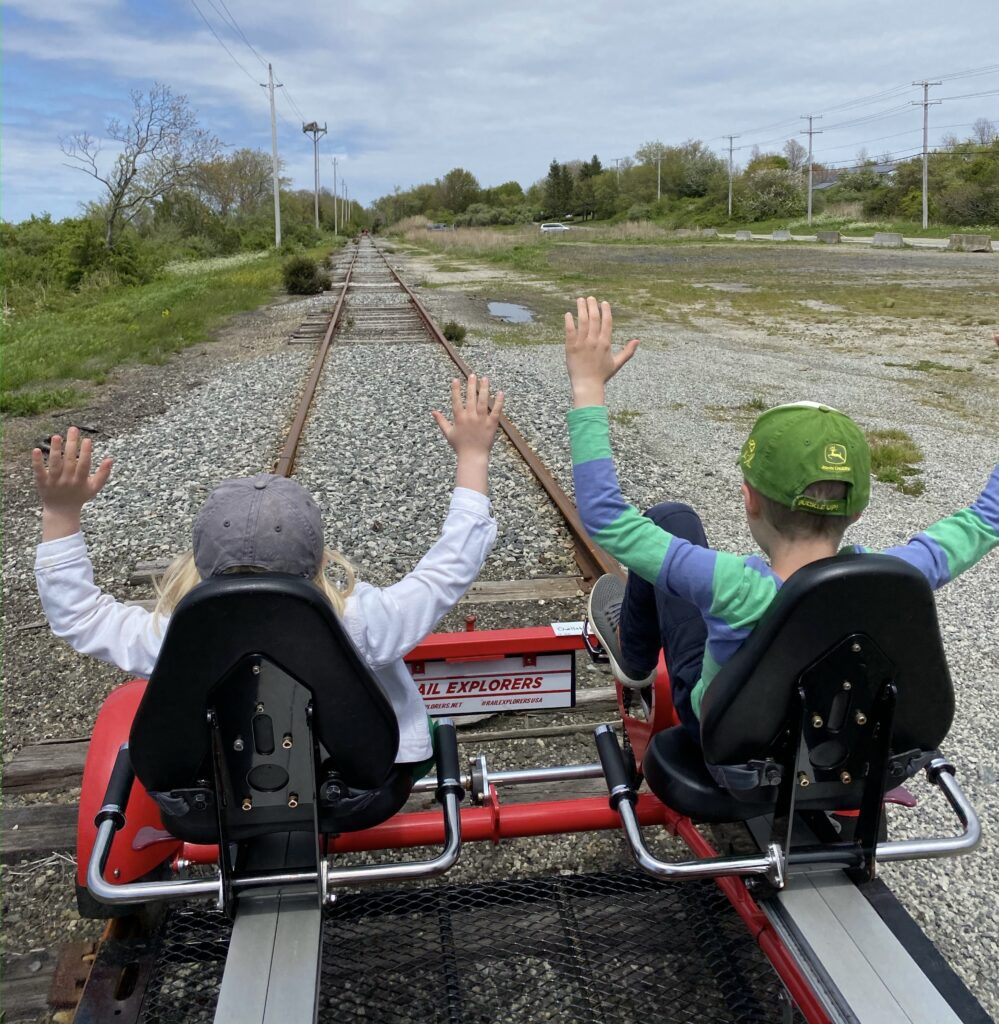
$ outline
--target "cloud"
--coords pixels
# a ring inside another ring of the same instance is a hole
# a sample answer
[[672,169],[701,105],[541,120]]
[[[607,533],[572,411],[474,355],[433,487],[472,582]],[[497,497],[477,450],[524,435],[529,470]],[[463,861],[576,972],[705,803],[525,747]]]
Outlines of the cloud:
[[[736,5],[608,4],[602,0],[516,0],[488,6],[448,1],[416,6],[386,0],[335,6],[307,1],[282,8],[259,0],[240,0],[228,7],[259,54],[276,67],[281,155],[296,187],[312,187],[312,142],[301,133],[301,118],[328,123],[329,135],[320,142],[322,181],[331,178],[330,156],[337,151],[353,195],[364,201],[441,176],[454,166],[465,166],[486,186],[515,178],[526,185],[545,175],[550,159],[568,160],[598,153],[606,163],[655,138],[669,143],[701,137],[721,151],[724,134],[738,133],[745,152],[757,141],[775,149],[805,127],[798,118],[929,76],[995,63],[992,42],[999,34],[999,10],[967,0],[955,0],[945,8],[915,0],[872,25],[869,5],[847,0],[818,22],[813,8],[786,0],[752,0]],[[198,3],[243,69],[228,56],[191,5],[152,6],[131,0],[8,0],[4,75],[17,84],[17,123],[33,132],[4,138],[8,214],[29,213],[51,177],[53,213],[73,213],[77,200],[89,197],[82,175],[75,188],[56,165],[20,151],[20,147],[55,138],[69,121],[96,134],[109,116],[128,114],[128,91],[162,81],[189,98],[204,125],[233,147],[270,148],[265,66],[207,1]],[[816,157],[847,158],[854,142],[920,126],[920,110],[907,107],[890,117],[839,131],[831,113],[816,124]],[[971,123],[977,116],[996,116],[995,96],[932,108],[931,124]],[[958,81],[964,93],[999,86],[999,75]],[[835,116],[874,114],[884,107],[874,103]],[[913,88],[884,105],[905,105],[919,94]]]

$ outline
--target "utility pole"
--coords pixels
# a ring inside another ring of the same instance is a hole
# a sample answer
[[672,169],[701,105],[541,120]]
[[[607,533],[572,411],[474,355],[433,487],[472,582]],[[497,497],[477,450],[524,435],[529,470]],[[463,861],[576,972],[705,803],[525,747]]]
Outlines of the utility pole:
[[334,235],[338,234],[338,222],[337,209],[338,205],[337,192],[337,158],[335,155],[332,160],[333,166],[333,191],[334,225]]
[[733,140],[740,137],[739,135],[722,136],[729,140],[728,177],[728,217],[730,221],[732,217],[733,187]]
[[347,230],[347,226],[349,222],[349,209],[347,203],[347,184],[345,180],[343,180],[341,185],[342,197],[342,213],[345,230]]
[[661,163],[662,157],[658,156],[656,160],[657,168],[657,204],[661,199]]
[[328,132],[325,122],[321,129],[316,121],[303,125],[303,133],[312,136],[314,145],[314,189],[315,211],[315,225],[317,232],[319,229],[319,172],[318,149],[318,140]]
[[928,101],[928,89],[932,86],[940,85],[942,82],[931,82],[924,80],[911,83],[915,86],[921,86],[923,90],[923,101],[911,101],[912,105],[922,105],[923,109],[922,199],[922,226],[924,230],[928,227],[928,107],[943,102],[941,101]]
[[616,172],[618,183],[620,180],[620,165],[622,158],[613,158],[615,163]]
[[813,134],[821,134],[822,132],[813,130],[813,119],[821,119],[822,115],[801,115],[801,119],[808,119],[808,131],[801,134],[807,134],[809,139],[808,150],[808,186],[807,209],[807,223],[811,226],[812,220],[813,173],[813,147],[812,140]]
[[261,86],[268,88],[270,105],[272,148],[272,166],[273,188],[275,223],[275,247],[279,248],[281,244],[281,229],[280,206],[279,177],[275,98],[274,90],[281,87],[281,83],[275,86],[271,64],[268,64],[268,82],[266,86],[261,82]]

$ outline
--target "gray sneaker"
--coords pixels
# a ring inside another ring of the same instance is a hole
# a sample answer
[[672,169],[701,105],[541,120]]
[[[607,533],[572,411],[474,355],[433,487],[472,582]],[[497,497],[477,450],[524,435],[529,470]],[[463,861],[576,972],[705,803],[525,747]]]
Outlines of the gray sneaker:
[[622,655],[618,631],[625,590],[625,583],[617,575],[607,574],[598,579],[589,594],[588,619],[593,631],[607,655],[615,678],[626,688],[643,689],[654,683],[657,672],[655,668],[645,676],[632,675]]

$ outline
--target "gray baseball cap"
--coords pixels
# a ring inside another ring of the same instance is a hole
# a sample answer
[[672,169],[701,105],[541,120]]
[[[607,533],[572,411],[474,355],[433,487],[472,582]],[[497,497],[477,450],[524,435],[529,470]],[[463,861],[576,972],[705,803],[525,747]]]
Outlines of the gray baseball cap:
[[319,509],[314,499],[301,485],[287,478],[265,473],[251,477],[226,480],[211,493],[196,518],[193,531],[194,560],[203,580],[240,566],[313,578],[321,568],[324,549],[323,525]]

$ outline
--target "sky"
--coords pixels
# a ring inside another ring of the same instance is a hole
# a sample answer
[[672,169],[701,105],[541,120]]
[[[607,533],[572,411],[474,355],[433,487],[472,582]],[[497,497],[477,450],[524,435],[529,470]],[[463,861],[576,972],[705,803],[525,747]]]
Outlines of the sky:
[[606,167],[655,139],[671,145],[695,137],[727,156],[727,135],[736,134],[734,162],[744,164],[754,143],[775,152],[792,136],[807,146],[801,114],[814,114],[814,159],[845,166],[864,148],[871,157],[919,152],[922,138],[921,80],[941,83],[930,88],[930,146],[949,133],[966,138],[979,117],[999,124],[999,7],[993,0],[806,3],[801,0],[730,0],[700,3],[575,0],[495,0],[490,4],[452,0],[339,2],[232,0],[3,0],[0,218],[15,222],[46,211],[56,218],[78,215],[84,203],[100,197],[100,185],[66,163],[59,140],[84,129],[100,139],[109,118],[129,116],[132,92],[161,82],[188,99],[203,126],[229,147],[271,149],[266,62],[272,62],[277,83],[278,146],[293,188],[313,188],[313,141],[301,132],[303,120],[328,125],[319,145],[321,184],[331,186],[334,155],[351,197],[364,203],[465,167],[485,188],[515,179],[525,187],[546,176],[549,164],[598,155]]

